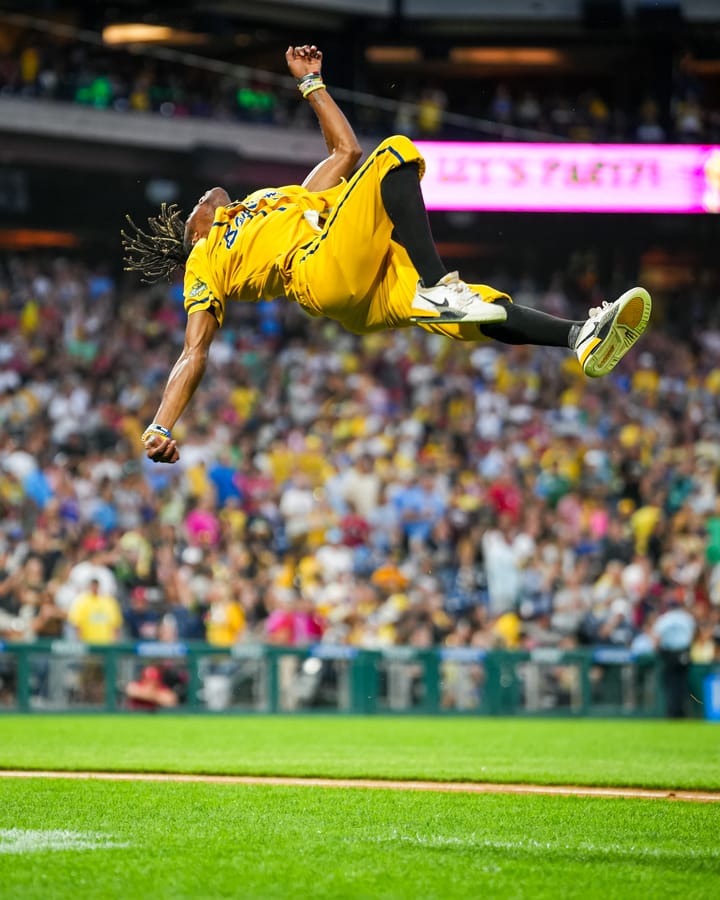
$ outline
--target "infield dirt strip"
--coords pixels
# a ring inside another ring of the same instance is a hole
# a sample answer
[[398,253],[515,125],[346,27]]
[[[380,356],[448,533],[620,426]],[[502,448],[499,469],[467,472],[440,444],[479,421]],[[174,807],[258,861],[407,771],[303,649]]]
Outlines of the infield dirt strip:
[[614,787],[457,782],[411,781],[372,779],[346,779],[186,774],[161,773],[100,772],[9,770],[0,770],[0,778],[30,779],[35,778],[138,782],[162,782],[337,788],[348,788],[483,794],[547,795],[585,797],[670,800],[690,802],[720,802],[720,792],[708,791]]

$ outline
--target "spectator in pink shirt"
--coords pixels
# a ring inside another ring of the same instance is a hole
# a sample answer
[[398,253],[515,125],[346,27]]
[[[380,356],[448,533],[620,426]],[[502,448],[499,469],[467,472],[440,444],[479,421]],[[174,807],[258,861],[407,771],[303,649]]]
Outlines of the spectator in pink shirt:
[[284,604],[280,605],[269,614],[265,624],[265,629],[270,643],[283,646],[303,646],[321,639],[324,630],[322,622],[314,608],[311,601],[288,593]]
[[197,504],[188,514],[185,519],[185,528],[189,542],[196,546],[216,546],[219,542],[221,531],[220,521],[213,506],[212,495],[200,499]]

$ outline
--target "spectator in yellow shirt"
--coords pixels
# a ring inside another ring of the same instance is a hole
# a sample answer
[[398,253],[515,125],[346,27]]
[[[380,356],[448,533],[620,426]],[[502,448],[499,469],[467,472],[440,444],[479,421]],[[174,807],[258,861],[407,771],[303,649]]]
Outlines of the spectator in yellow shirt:
[[116,642],[120,637],[123,621],[121,609],[119,604],[114,596],[99,593],[99,580],[91,579],[88,590],[78,595],[72,603],[68,613],[68,621],[75,629],[78,637],[81,641],[91,644],[108,644]]
[[245,629],[246,624],[244,611],[241,605],[232,598],[229,588],[223,583],[217,583],[211,590],[209,596],[209,608],[206,618],[206,641],[215,646],[232,647],[240,638]]

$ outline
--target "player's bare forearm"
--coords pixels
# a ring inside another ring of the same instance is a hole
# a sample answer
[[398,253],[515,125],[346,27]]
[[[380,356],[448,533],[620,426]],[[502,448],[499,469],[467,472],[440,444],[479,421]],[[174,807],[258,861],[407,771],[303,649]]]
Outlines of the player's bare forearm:
[[203,377],[206,368],[207,354],[200,349],[194,348],[189,350],[184,350],[171,370],[156,418],[156,420],[170,430],[172,429],[188,405]]
[[218,327],[215,319],[209,312],[199,311],[188,317],[183,351],[171,371],[158,409],[153,423],[168,432],[167,438],[160,434],[151,434],[145,439],[146,453],[151,460],[158,462],[174,463],[180,458],[176,441],[169,435],[172,429],[187,407],[203,377],[206,368],[209,349]]
[[352,129],[346,118],[326,89],[314,92],[307,98],[317,117],[331,155],[316,166],[304,181],[304,186],[310,190],[324,190],[335,186],[344,178],[349,178],[362,155],[362,150]]
[[331,95],[327,87],[325,89],[316,91],[309,95],[306,101],[310,104],[317,118],[329,153],[341,153],[347,156],[355,156],[355,163],[363,153],[352,127],[344,114]]
[[[313,108],[327,146],[330,156],[313,169],[302,184],[310,190],[323,190],[337,185],[341,179],[350,176],[362,154],[362,150],[352,127],[342,111],[332,97],[326,87],[308,93],[306,100]],[[299,47],[289,47],[286,53],[286,60],[290,71],[297,78],[314,74],[321,77],[322,53],[313,45]]]

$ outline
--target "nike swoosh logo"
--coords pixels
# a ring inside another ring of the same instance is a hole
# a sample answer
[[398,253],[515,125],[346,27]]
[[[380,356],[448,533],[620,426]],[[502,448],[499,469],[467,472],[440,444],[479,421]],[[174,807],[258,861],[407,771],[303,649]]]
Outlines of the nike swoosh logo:
[[450,306],[449,301],[445,297],[442,302],[435,301],[420,293],[419,296],[428,302],[432,303],[432,305],[437,307],[446,308]]

